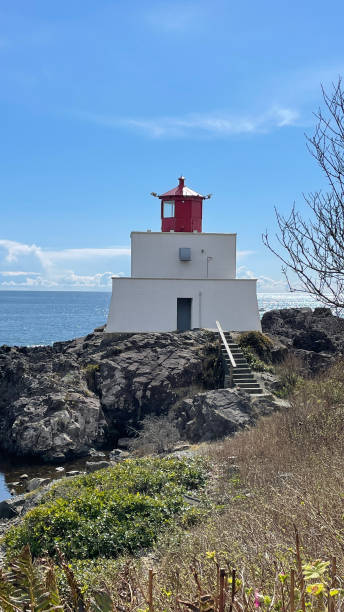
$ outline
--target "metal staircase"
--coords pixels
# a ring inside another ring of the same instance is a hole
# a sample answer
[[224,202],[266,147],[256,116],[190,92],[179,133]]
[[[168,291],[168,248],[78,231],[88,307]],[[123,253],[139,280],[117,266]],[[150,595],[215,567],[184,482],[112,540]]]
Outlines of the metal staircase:
[[262,394],[263,391],[252,373],[251,369],[239,345],[234,342],[229,332],[223,332],[219,323],[217,322],[221,338],[221,349],[226,368],[224,387],[226,388],[235,386],[250,394]]

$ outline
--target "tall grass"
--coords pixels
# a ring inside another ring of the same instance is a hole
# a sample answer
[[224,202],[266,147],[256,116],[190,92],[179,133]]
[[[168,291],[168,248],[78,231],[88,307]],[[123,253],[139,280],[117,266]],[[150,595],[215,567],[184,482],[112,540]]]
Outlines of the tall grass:
[[180,539],[172,537],[160,545],[159,570],[171,586],[180,583],[195,596],[195,590],[190,572],[190,565],[196,566],[207,588],[213,588],[213,574],[208,562],[209,555],[213,554],[221,566],[237,568],[249,586],[272,596],[278,573],[290,574],[290,568],[295,567],[295,525],[302,541],[301,555],[303,564],[336,557],[338,575],[344,575],[344,485],[344,364],[342,360],[321,377],[298,384],[290,400],[290,408],[263,419],[252,429],[243,431],[221,443],[209,445],[205,451],[212,461],[214,474],[212,495],[218,507],[207,522]]

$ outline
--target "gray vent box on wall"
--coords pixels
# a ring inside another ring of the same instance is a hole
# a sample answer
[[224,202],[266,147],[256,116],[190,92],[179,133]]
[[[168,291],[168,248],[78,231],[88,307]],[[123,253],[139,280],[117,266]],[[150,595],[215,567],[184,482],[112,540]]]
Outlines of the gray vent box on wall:
[[179,248],[179,259],[182,261],[190,261],[191,259],[191,248],[187,247],[183,247]]

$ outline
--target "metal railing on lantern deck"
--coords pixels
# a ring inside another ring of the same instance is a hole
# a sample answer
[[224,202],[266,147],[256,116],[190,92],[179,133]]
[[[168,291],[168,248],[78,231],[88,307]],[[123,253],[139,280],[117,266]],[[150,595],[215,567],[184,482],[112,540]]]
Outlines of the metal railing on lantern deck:
[[233,384],[233,368],[236,368],[236,363],[229,347],[225,336],[219,321],[215,321],[223,344],[227,353],[229,360],[229,373],[230,385],[232,388]]

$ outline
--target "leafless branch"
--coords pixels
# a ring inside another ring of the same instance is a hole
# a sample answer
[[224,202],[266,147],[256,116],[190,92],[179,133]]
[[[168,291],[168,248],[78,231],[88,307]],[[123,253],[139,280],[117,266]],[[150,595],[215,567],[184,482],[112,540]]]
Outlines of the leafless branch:
[[[337,313],[344,310],[344,92],[340,76],[338,82],[332,85],[332,91],[328,93],[322,88],[324,110],[320,109],[315,113],[317,123],[313,137],[306,137],[308,150],[316,160],[327,180],[329,188],[328,192],[314,192],[303,196],[310,213],[310,218],[304,218],[293,205],[290,215],[285,217],[275,210],[278,225],[277,246],[273,246],[267,231],[263,235],[263,243],[282,261],[282,270],[291,291],[305,291],[312,295],[325,305],[332,307]],[[296,276],[298,283],[297,289],[291,278]]]

